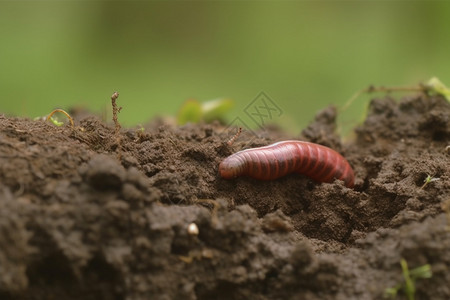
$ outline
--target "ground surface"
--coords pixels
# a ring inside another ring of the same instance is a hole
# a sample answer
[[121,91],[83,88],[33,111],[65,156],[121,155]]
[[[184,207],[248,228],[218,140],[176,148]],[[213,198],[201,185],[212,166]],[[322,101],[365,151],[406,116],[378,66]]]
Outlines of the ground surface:
[[[414,96],[397,101],[390,98],[372,100],[365,123],[355,129],[355,140],[343,145],[335,132],[336,110],[328,108],[318,113],[315,120],[297,137],[287,137],[315,142],[334,148],[345,156],[354,168],[357,177],[354,190],[344,187],[341,182],[318,184],[301,175],[291,175],[272,182],[262,182],[248,178],[226,181],[218,177],[218,164],[225,157],[241,149],[264,145],[284,139],[283,134],[275,130],[261,132],[259,138],[244,132],[230,148],[224,142],[232,135],[220,125],[189,125],[179,128],[154,124],[144,130],[123,130],[116,136],[113,125],[106,125],[94,117],[84,118],[75,114],[76,129],[36,121],[0,116],[0,299],[381,299],[386,288],[402,283],[400,260],[404,257],[411,269],[430,263],[433,274],[432,278],[416,280],[416,299],[450,299],[450,229],[445,207],[450,207],[450,154],[444,150],[450,143],[450,103],[439,97]],[[190,223],[195,223],[199,230],[198,235],[187,232]],[[422,188],[427,174],[439,179]],[[401,290],[398,299],[406,299]]]

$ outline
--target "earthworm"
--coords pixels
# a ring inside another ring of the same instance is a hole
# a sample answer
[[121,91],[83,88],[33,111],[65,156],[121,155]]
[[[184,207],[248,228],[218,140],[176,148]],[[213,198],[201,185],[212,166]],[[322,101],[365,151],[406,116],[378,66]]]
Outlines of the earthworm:
[[354,186],[354,172],[347,160],[335,151],[327,147],[309,142],[291,140],[285,141],[262,147],[243,150],[228,157],[219,164],[219,171],[221,178],[230,179],[242,176],[247,176],[261,180],[272,180],[294,172],[305,175],[318,182],[332,182],[336,179],[344,181],[345,186],[351,188]]

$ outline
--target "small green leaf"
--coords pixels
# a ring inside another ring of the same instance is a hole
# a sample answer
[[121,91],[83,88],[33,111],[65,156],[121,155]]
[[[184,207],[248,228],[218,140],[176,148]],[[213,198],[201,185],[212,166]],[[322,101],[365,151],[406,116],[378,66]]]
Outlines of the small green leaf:
[[408,265],[406,260],[402,258],[400,262],[402,270],[404,280],[402,283],[398,284],[394,287],[386,288],[384,291],[384,298],[390,297],[395,298],[399,290],[402,289],[409,300],[414,300],[415,298],[416,287],[415,286],[415,281],[420,278],[431,278],[432,276],[431,268],[429,264],[426,264],[419,267],[412,269],[414,270],[409,270]]
[[218,120],[223,119],[223,118],[228,111],[233,107],[234,103],[235,102],[231,99],[225,98],[218,98],[220,99],[211,100],[204,103],[202,103],[203,120],[206,122],[211,122],[214,120]]
[[188,99],[181,108],[178,114],[177,118],[177,122],[180,126],[181,125],[188,123],[188,122],[197,123],[202,119],[202,107],[200,103],[196,100],[194,99]]
[[428,89],[428,91],[434,93],[439,94],[443,96],[449,101],[450,101],[450,89],[449,89],[436,77],[432,77],[425,85]]
[[410,276],[415,279],[422,278],[430,278],[432,277],[432,273],[431,268],[429,264],[425,264],[425,265],[418,267],[410,271]]
[[401,287],[394,287],[390,288],[386,288],[384,294],[384,298],[395,298],[397,295],[400,288]]
[[50,121],[56,126],[60,127],[64,125],[64,123],[57,120],[56,118],[50,117]]

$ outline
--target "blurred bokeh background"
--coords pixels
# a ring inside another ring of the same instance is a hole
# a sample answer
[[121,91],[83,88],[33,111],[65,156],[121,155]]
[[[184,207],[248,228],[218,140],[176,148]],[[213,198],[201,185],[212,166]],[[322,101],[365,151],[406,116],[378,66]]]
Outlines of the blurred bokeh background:
[[[239,117],[245,119],[244,109],[263,90],[282,110],[283,114],[273,120],[292,132],[297,132],[312,119],[316,111],[330,104],[341,106],[357,91],[370,85],[413,85],[437,75],[444,83],[450,82],[450,3],[435,1],[370,1],[326,1],[274,2],[268,1],[232,2],[198,1],[194,2],[92,1],[1,1],[0,7],[0,112],[9,114],[32,117],[47,115],[55,107],[66,109],[72,106],[84,106],[98,113],[110,108],[110,96],[115,89],[120,92],[119,103],[123,108],[119,120],[129,127],[144,122],[157,115],[175,115],[186,100],[192,98],[202,101],[223,97],[235,99],[234,109],[226,115],[229,120]],[[360,118],[369,97],[360,97],[344,115],[350,123]]]

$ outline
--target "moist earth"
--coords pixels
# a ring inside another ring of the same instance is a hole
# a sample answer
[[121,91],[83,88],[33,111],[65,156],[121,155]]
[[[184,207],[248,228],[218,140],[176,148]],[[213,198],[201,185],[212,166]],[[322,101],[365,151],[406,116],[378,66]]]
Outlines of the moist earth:
[[[336,108],[329,107],[319,112],[312,123],[297,136],[291,136],[274,127],[255,132],[244,131],[231,146],[226,143],[237,130],[219,124],[190,124],[178,127],[156,120],[143,128],[115,131],[115,127],[94,116],[87,117],[73,113],[75,127],[66,126],[58,127],[42,121],[0,116],[0,299],[383,299],[386,289],[404,283],[400,260],[406,260],[410,270],[427,264],[431,266],[432,278],[415,280],[416,299],[450,299],[450,150],[450,102],[439,96],[414,95],[397,100],[390,97],[372,100],[369,105],[366,120],[355,129],[352,140],[344,144],[336,133]],[[226,156],[243,149],[266,145],[285,139],[298,139],[317,143],[333,148],[347,158],[356,173],[355,187],[351,190],[338,181],[320,184],[302,175],[294,174],[272,181],[261,181],[244,177],[226,181],[218,175],[218,165]],[[396,299],[408,299],[400,288]]]

